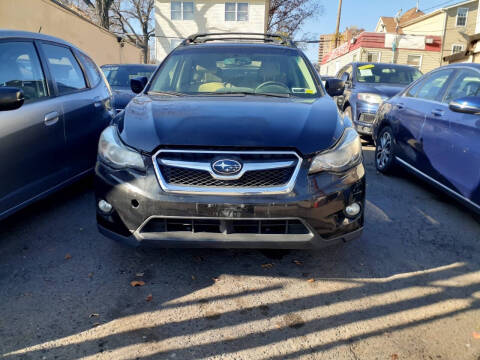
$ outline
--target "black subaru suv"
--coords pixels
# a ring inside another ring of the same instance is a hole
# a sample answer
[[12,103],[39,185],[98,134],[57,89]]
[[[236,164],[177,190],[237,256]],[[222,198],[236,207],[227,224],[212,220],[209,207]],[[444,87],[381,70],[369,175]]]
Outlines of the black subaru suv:
[[[100,139],[96,175],[96,199],[99,230],[106,236],[135,245],[179,246],[184,247],[312,248],[348,241],[361,235],[364,221],[365,182],[361,143],[350,119],[341,117],[332,98],[326,94],[318,76],[305,56],[290,40],[275,35],[255,34],[202,34],[188,38],[166,58],[147,84],[147,78],[132,79],[132,89],[139,94],[103,133]],[[341,93],[343,83],[337,79],[330,79],[326,86],[331,97]]]

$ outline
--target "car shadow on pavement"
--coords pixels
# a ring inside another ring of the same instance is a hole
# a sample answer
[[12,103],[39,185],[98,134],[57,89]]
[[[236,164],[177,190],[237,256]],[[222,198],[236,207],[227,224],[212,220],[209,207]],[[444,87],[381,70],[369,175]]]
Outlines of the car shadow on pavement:
[[[427,356],[462,359],[457,355],[460,342],[463,350],[480,355],[478,344],[465,349],[464,331],[470,340],[480,314],[480,263],[478,259],[480,226],[458,204],[440,201],[420,183],[403,176],[386,177],[372,170],[372,152],[365,149],[368,177],[367,200],[367,221],[363,238],[343,246],[314,251],[198,250],[167,249],[137,251],[103,238],[95,229],[93,197],[87,180],[21,212],[0,225],[0,342],[1,353],[5,359],[70,358],[141,359],[195,359],[209,357],[295,359],[345,348],[351,351],[363,351],[363,358],[373,358],[376,346],[365,346],[378,340],[393,352],[421,346],[423,339],[437,338],[423,349]],[[131,287],[131,281],[143,282],[143,286]],[[396,336],[406,331],[415,331],[408,336]]]

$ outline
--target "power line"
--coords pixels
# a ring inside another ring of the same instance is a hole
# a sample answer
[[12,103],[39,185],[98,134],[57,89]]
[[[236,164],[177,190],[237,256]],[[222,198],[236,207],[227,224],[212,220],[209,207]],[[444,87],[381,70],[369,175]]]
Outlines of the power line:
[[451,0],[443,2],[431,7],[426,9],[422,9],[423,13],[424,12],[440,7],[448,4],[454,2],[459,1],[457,0]]

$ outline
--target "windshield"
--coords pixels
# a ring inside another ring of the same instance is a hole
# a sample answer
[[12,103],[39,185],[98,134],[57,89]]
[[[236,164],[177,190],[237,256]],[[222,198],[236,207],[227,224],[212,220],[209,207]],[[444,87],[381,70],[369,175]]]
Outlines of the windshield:
[[401,67],[393,65],[383,64],[367,64],[358,67],[356,74],[358,83],[378,83],[395,84],[408,85],[422,76],[422,73],[415,68]]
[[145,77],[149,78],[155,70],[156,66],[135,66],[130,65],[126,66],[105,66],[101,68],[104,73],[110,86],[115,87],[130,88],[130,80],[136,78],[141,77]]
[[210,48],[194,48],[177,51],[171,54],[157,74],[149,90],[151,92],[174,93],[178,95],[220,95],[240,93],[244,94],[265,95],[286,97],[290,96],[301,97],[318,97],[318,89],[308,66],[297,50],[259,47],[234,47],[221,46]]

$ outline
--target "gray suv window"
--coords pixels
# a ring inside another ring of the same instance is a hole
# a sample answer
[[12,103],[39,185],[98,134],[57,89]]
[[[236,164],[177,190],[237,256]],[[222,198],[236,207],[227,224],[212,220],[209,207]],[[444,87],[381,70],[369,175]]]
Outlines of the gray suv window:
[[47,88],[43,72],[33,43],[29,42],[10,42],[0,42],[0,87],[15,87],[23,90],[26,102],[42,98],[47,96]]
[[59,95],[62,95],[74,92],[86,88],[86,83],[81,69],[77,61],[70,50],[65,47],[47,44],[43,44],[42,46],[49,63],[49,67],[53,78],[57,85]]
[[90,83],[90,87],[94,87],[98,85],[101,79],[97,66],[92,59],[85,55],[81,53],[79,55],[80,60],[82,63],[89,79]]

